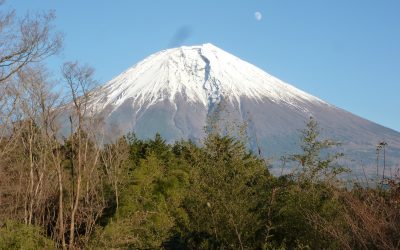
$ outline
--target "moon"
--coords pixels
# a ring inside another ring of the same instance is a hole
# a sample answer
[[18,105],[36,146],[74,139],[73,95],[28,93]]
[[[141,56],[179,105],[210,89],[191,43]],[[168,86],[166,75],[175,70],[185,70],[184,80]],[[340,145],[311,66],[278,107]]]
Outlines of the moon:
[[261,12],[257,11],[254,13],[254,16],[257,21],[261,21],[262,17],[262,16]]

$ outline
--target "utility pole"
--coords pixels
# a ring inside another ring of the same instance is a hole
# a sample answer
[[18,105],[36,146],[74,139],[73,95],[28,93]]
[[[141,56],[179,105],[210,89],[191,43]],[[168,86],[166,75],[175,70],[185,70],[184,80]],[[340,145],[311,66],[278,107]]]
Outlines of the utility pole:
[[386,149],[385,151],[387,145],[389,145],[384,141],[383,141],[379,144],[383,149],[383,169],[382,180],[384,180],[385,176],[386,158],[386,151],[385,153]]
[[377,171],[376,180],[377,182],[379,178],[379,158],[381,147],[380,143],[378,143],[376,150],[376,167]]

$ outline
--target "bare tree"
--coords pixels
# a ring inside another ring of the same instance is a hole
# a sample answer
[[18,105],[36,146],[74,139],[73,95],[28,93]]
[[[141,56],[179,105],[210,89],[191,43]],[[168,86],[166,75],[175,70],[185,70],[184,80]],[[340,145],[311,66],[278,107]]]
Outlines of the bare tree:
[[[12,11],[0,12],[0,84],[7,80],[24,67],[31,63],[40,61],[58,52],[62,45],[62,34],[53,32],[52,22],[55,17],[54,12],[32,15],[27,14],[22,20],[17,19],[15,11],[11,10]],[[3,7],[1,2],[0,7]]]
[[[69,247],[72,248],[75,243],[75,233],[77,225],[85,227],[85,235],[88,236],[93,229],[94,225],[103,208],[102,200],[97,191],[99,179],[98,165],[100,156],[100,149],[94,143],[96,140],[95,120],[91,115],[89,107],[91,90],[95,85],[93,78],[93,69],[87,66],[80,66],[77,62],[72,63],[64,63],[62,70],[63,77],[69,89],[71,97],[71,104],[66,107],[70,112],[69,120],[71,129],[70,149],[71,175],[73,184],[70,216],[69,237]],[[76,217],[79,210],[81,220],[77,222]]]
[[115,199],[116,211],[118,211],[119,205],[119,200],[120,186],[126,176],[122,176],[127,173],[123,170],[129,163],[129,146],[127,143],[125,138],[123,138],[113,143],[115,144],[107,145],[102,151],[101,156],[102,164],[104,165],[105,171],[109,181],[113,187]]
[[[17,164],[14,166],[11,160],[14,151],[21,147],[21,136],[24,131],[26,136],[27,120],[33,113],[26,113],[28,107],[26,100],[22,101],[23,96],[31,95],[25,91],[34,89],[34,86],[24,86],[19,75],[26,68],[41,61],[50,56],[55,54],[61,49],[62,43],[62,35],[54,31],[52,24],[55,17],[53,12],[32,15],[28,14],[22,18],[18,18],[14,10],[5,10],[4,1],[0,1],[0,177],[5,176],[0,183],[2,187],[0,195],[0,207],[3,206],[4,197],[8,191],[7,183],[11,183],[18,181],[24,185],[22,175],[18,178],[9,173],[15,173],[21,170],[16,167],[16,165],[23,163],[19,160],[15,159]],[[33,155],[33,144],[35,139],[40,137],[33,137],[33,134],[28,133],[29,135],[25,145],[31,152],[31,160],[29,165],[31,170],[29,179],[32,181],[35,169]],[[31,133],[34,126],[34,120],[31,119],[30,125]],[[34,187],[32,182],[28,185],[31,190],[39,190]],[[32,191],[24,194],[32,199]],[[15,202],[13,206],[17,212],[18,208],[18,202]],[[31,215],[27,217],[26,222],[30,220]],[[27,209],[32,211],[34,204],[30,204],[28,207],[32,205],[32,209]],[[32,111],[32,105],[28,109]],[[10,182],[3,181],[8,179]]]
[[52,93],[51,86],[45,68],[37,64],[24,67],[18,72],[14,86],[19,96],[13,104],[12,117],[12,130],[7,129],[5,134],[0,152],[4,153],[0,160],[0,172],[4,177],[1,182],[2,195],[8,199],[4,200],[7,204],[14,203],[12,211],[1,210],[1,217],[10,217],[10,211],[13,219],[24,221],[27,225],[35,224],[48,228],[51,223],[51,215],[48,211],[52,210],[53,199],[56,195],[56,191],[53,187],[57,185],[53,164],[54,148],[58,143],[56,139],[55,108],[58,104],[56,95]]

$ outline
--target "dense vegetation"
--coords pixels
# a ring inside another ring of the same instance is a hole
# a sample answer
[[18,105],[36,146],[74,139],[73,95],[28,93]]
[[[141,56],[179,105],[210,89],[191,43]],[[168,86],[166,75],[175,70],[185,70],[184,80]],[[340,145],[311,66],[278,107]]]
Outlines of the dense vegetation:
[[[398,183],[391,181],[388,188],[369,188],[357,186],[347,190],[335,176],[345,170],[333,164],[336,156],[326,155],[321,159],[321,150],[334,145],[330,141],[318,139],[318,128],[315,120],[311,120],[302,135],[302,154],[291,156],[291,160],[299,162],[298,168],[287,175],[276,177],[269,174],[266,162],[248,151],[244,142],[216,133],[209,133],[201,147],[186,140],[169,145],[157,134],[153,140],[139,140],[132,134],[104,147],[97,148],[94,143],[85,141],[84,165],[78,170],[79,136],[75,135],[61,143],[53,141],[52,150],[43,151],[43,141],[38,138],[38,127],[31,132],[35,138],[32,153],[25,146],[17,147],[7,154],[12,162],[2,162],[2,192],[0,240],[0,247],[6,249],[56,247],[110,249],[294,249],[398,249],[400,236],[400,191]],[[28,132],[19,138],[22,142],[30,136]],[[73,241],[71,235],[71,223],[75,223]],[[30,175],[30,160],[33,165],[33,176]],[[79,203],[74,211],[77,198]],[[30,187],[34,187],[32,195]],[[57,181],[60,174],[61,182]]]
[[[97,127],[102,122],[91,116],[89,106],[93,71],[76,63],[63,64],[61,83],[68,88],[66,102],[51,88],[59,83],[50,79],[40,61],[58,51],[62,40],[53,30],[51,24],[54,15],[29,16],[17,21],[14,12],[0,14],[0,235],[0,249],[50,249],[54,248],[83,249],[343,249],[400,249],[400,185],[397,178],[385,179],[385,186],[378,182],[372,187],[357,183],[350,186],[338,179],[338,175],[347,170],[336,163],[341,154],[330,154],[327,150],[337,146],[333,141],[320,139],[318,123],[312,118],[301,132],[301,153],[284,157],[295,167],[288,174],[276,177],[269,173],[271,163],[249,151],[241,129],[230,133],[222,132],[212,123],[206,130],[208,135],[200,145],[185,140],[169,145],[158,135],[148,140],[142,140],[131,134],[107,144]],[[68,111],[72,113],[66,123],[71,132],[69,138],[60,138],[59,116]]]

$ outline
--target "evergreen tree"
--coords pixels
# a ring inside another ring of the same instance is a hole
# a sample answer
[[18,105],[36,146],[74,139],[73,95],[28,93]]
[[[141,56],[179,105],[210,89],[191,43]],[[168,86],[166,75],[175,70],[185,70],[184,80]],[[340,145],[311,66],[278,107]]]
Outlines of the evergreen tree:
[[332,153],[332,149],[340,145],[340,143],[327,139],[320,139],[320,129],[316,120],[311,116],[305,127],[305,129],[301,130],[301,134],[300,138],[301,142],[301,148],[302,152],[299,154],[292,155],[292,159],[298,163],[299,167],[299,171],[296,173],[298,178],[302,181],[316,182],[322,179],[337,177],[340,174],[349,170],[337,164],[337,160],[344,155],[341,153]]
[[269,178],[268,172],[264,162],[250,154],[241,142],[229,137],[210,134],[206,140],[204,148],[193,155],[194,159],[190,174],[190,193],[185,202],[185,207],[188,212],[190,225],[189,226],[190,235],[188,235],[187,244],[195,248],[217,248],[241,249],[254,247],[257,240],[257,235],[264,226],[264,222],[261,215],[264,208],[260,203],[266,194],[265,185]]

